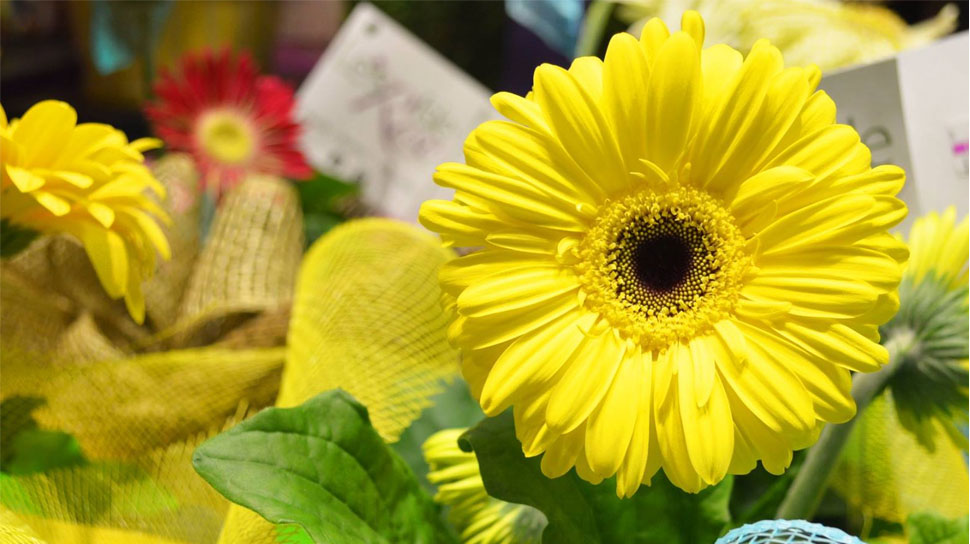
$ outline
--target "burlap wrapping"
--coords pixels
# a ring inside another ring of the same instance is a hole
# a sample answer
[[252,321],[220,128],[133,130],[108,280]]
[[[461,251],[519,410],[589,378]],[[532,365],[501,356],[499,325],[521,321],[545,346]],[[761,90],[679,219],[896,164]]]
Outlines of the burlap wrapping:
[[198,189],[198,174],[190,156],[183,154],[169,154],[153,166],[154,175],[167,187],[167,210],[173,222],[163,229],[171,247],[171,260],[160,264],[155,276],[144,284],[147,317],[157,330],[163,330],[174,325],[178,315],[178,311],[187,282],[198,257],[200,243],[201,207]]
[[[299,203],[293,188],[277,180],[254,177],[229,194],[216,213],[208,238],[192,263],[175,259],[163,265],[146,289],[149,320],[143,328],[133,324],[120,306],[90,284],[93,272],[75,241],[56,238],[42,240],[0,269],[3,303],[0,307],[0,400],[4,400],[3,427],[9,429],[35,422],[40,428],[66,432],[76,438],[90,464],[0,479],[0,543],[211,544],[215,542],[285,542],[291,538],[251,512],[229,506],[191,467],[191,452],[201,441],[270,404],[293,405],[331,387],[344,387],[370,407],[373,423],[387,439],[394,439],[425,407],[443,379],[457,375],[456,355],[447,343],[435,272],[449,254],[420,229],[384,220],[366,220],[341,228],[317,242],[304,261],[292,317],[290,307],[303,244]],[[171,156],[155,165],[172,193],[175,186],[194,187],[190,162]],[[192,252],[191,230],[177,222],[168,231],[174,246]],[[191,225],[192,206],[171,215]],[[286,359],[284,393],[277,396]]]
[[295,280],[303,250],[303,227],[298,195],[289,183],[275,178],[252,176],[228,193],[220,206],[212,223],[208,239],[190,276],[178,315],[178,322],[187,328],[176,336],[175,344],[182,346],[208,344],[236,325],[246,316],[267,310],[274,310],[289,304],[292,298]]
[[[32,422],[41,428],[66,432],[76,438],[89,465],[28,475],[4,476],[0,483],[1,513],[10,513],[10,523],[0,520],[0,544],[41,539],[49,543],[100,542],[149,543],[160,542],[213,543],[217,538],[228,504],[191,469],[191,451],[204,438],[275,402],[284,358],[285,324],[303,242],[300,206],[294,190],[283,181],[260,178],[243,182],[217,211],[204,255],[199,255],[199,209],[195,169],[185,156],[169,155],[152,166],[172,197],[165,203],[175,222],[166,230],[173,247],[173,260],[160,264],[155,277],[146,285],[148,323],[140,327],[129,318],[123,304],[106,296],[80,244],[68,237],[45,237],[0,267],[0,358],[3,364],[0,385],[5,433]],[[183,350],[173,342],[214,315],[193,315],[183,293],[194,270],[201,279],[194,300],[220,302],[205,308],[247,311],[246,334],[228,335],[222,345]],[[33,532],[19,531],[16,518]],[[218,296],[207,297],[207,288]]]

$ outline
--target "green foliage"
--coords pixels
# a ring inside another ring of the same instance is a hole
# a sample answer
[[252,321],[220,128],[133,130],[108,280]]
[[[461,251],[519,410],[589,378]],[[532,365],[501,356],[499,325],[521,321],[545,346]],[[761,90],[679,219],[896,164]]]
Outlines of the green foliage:
[[484,415],[479,405],[471,396],[466,383],[460,379],[455,379],[440,393],[431,399],[432,405],[425,409],[419,418],[412,423],[391,447],[406,461],[418,478],[429,490],[433,489],[426,478],[429,468],[423,456],[422,445],[435,432],[445,429],[470,427],[482,419]]
[[346,220],[345,203],[357,195],[359,187],[355,184],[345,182],[317,172],[314,177],[306,181],[298,182],[295,185],[299,193],[304,217],[305,240],[308,247],[314,241],[335,226]]
[[74,437],[64,432],[36,429],[20,431],[8,442],[4,443],[4,455],[8,456],[2,466],[4,472],[14,475],[22,475],[84,464],[85,460],[80,449],[80,445]]
[[366,409],[342,390],[321,393],[299,407],[267,409],[233,428],[206,441],[195,452],[193,463],[198,473],[230,500],[253,510],[272,522],[301,525],[316,543],[418,543],[447,542],[451,540],[429,495],[423,490],[406,464],[382,440],[370,424]]
[[907,520],[907,531],[910,544],[966,544],[968,540],[968,516],[956,519],[946,519],[935,514],[927,512],[923,512],[910,515]]
[[804,459],[806,450],[794,452],[792,464],[786,472],[779,476],[768,473],[763,467],[759,466],[748,474],[734,477],[730,506],[732,518],[732,527],[737,527],[749,523],[772,518],[790,486]]
[[314,544],[314,542],[304,528],[299,525],[276,525],[276,540],[277,544]]
[[967,286],[950,290],[945,282],[935,276],[928,276],[918,283],[906,279],[899,287],[900,309],[891,321],[879,329],[886,343],[893,341],[894,337],[912,335],[914,344],[900,363],[898,369],[889,384],[900,422],[928,448],[933,449],[932,439],[921,431],[923,422],[931,418],[939,418],[945,421],[966,420],[968,371],[962,363],[968,358],[970,341],[968,327]]
[[5,259],[12,257],[30,245],[30,244],[40,233],[31,229],[24,228],[10,223],[6,218],[0,221],[0,257]]
[[712,543],[732,521],[728,507],[733,480],[729,477],[720,484],[696,494],[688,494],[670,484],[662,474],[655,475],[651,487],[642,487],[631,499],[618,499],[615,494],[615,483],[610,479],[599,485],[593,485],[579,479],[573,471],[559,478],[549,479],[541,473],[539,457],[526,459],[515,436],[511,411],[497,417],[486,419],[465,434],[460,441],[462,448],[476,453],[485,486],[491,496],[507,501],[533,506],[545,514],[549,523],[543,535],[544,542],[565,543],[605,543],[620,542],[653,544]]
[[44,399],[38,397],[12,396],[0,403],[0,442],[2,442],[2,454],[0,454],[0,471],[13,475],[23,475],[50,470],[86,464],[80,445],[74,437],[62,431],[39,429],[31,412],[45,403]]

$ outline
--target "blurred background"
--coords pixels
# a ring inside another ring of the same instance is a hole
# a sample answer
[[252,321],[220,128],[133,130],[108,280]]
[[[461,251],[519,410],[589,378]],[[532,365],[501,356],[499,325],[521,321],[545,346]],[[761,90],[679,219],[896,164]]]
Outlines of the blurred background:
[[[183,53],[206,47],[217,49],[227,46],[252,51],[264,72],[278,74],[296,87],[304,80],[357,1],[192,1],[146,0],[137,2],[4,0],[0,4],[0,81],[3,103],[9,117],[17,117],[36,101],[53,97],[75,105],[81,121],[95,120],[113,125],[125,131],[131,139],[149,135],[149,128],[141,113],[141,105],[150,95],[150,83],[160,68],[171,66]],[[564,65],[569,62],[561,47],[551,46],[521,23],[537,28],[535,19],[544,16],[539,10],[513,18],[511,4],[499,1],[377,1],[375,5],[489,89],[525,93],[531,87],[533,68],[544,61]],[[909,23],[927,20],[938,14],[948,2],[934,1],[897,1],[884,4]],[[629,23],[614,15],[606,26],[606,35],[625,29]],[[956,31],[967,30],[968,4],[960,2]],[[532,2],[534,6],[558,3]],[[597,45],[605,51],[606,39]]]

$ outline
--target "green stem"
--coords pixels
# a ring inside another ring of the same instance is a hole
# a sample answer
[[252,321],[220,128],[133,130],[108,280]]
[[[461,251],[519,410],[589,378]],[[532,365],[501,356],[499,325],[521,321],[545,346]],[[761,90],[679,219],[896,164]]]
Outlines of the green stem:
[[610,0],[593,0],[590,5],[585,15],[583,25],[576,46],[576,57],[584,56],[596,55],[615,6],[614,2]]
[[870,403],[885,387],[901,364],[910,354],[917,343],[916,335],[910,330],[901,330],[890,336],[885,346],[889,353],[889,363],[877,372],[856,374],[853,379],[852,395],[857,407],[856,415],[846,423],[829,425],[824,428],[817,443],[809,450],[804,462],[776,513],[776,519],[811,519],[820,503],[831,476],[854,426]]

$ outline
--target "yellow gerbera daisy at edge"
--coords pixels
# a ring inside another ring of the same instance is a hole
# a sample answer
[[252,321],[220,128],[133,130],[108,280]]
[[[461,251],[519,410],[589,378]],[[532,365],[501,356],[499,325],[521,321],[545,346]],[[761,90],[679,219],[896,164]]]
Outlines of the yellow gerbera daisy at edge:
[[2,177],[2,200],[0,217],[9,224],[48,234],[68,233],[82,243],[100,281],[108,295],[115,299],[123,297],[129,312],[138,324],[144,320],[145,311],[141,283],[154,274],[156,252],[169,259],[170,247],[157,221],[168,221],[167,214],[146,194],[150,189],[162,198],[165,189],[144,164],[141,152],[161,145],[157,140],[147,138],[130,142],[122,132],[108,125],[93,123],[77,124],[77,112],[67,103],[47,99],[32,106],[21,118],[8,123],[4,109],[0,107],[0,173]]
[[835,124],[835,105],[824,92],[814,90],[821,76],[817,67],[785,68],[779,50],[763,40],[746,56],[722,44],[703,49],[704,27],[697,12],[685,13],[681,31],[671,34],[659,19],[646,24],[640,41],[625,33],[614,36],[604,59],[580,57],[566,70],[549,64],[538,67],[529,96],[496,93],[491,102],[509,121],[488,121],[473,131],[464,145],[466,164],[441,164],[433,179],[456,192],[452,201],[426,201],[419,219],[448,245],[482,248],[445,264],[439,277],[458,312],[448,334],[462,350],[462,372],[488,416],[514,406],[516,432],[527,457],[542,454],[543,473],[554,478],[574,467],[581,478],[596,483],[616,473],[618,496],[630,496],[661,467],[674,485],[693,493],[731,473],[748,473],[759,459],[768,471],[780,474],[790,463],[793,450],[810,446],[824,422],[844,422],[854,414],[849,370],[871,372],[887,362],[887,353],[878,343],[878,328],[898,307],[896,292],[907,251],[887,230],[906,216],[906,206],[894,196],[904,184],[904,171],[892,165],[871,169],[871,156],[852,127]]

